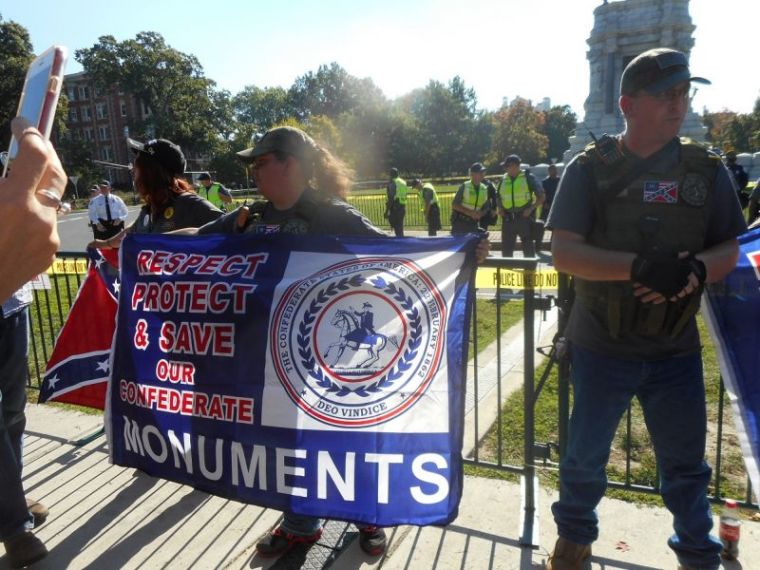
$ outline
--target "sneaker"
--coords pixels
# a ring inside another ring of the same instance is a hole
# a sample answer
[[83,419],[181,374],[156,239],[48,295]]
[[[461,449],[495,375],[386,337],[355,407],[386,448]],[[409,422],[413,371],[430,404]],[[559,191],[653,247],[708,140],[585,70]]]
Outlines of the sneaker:
[[34,499],[26,498],[26,504],[28,509],[33,516],[34,520],[34,527],[36,528],[43,524],[46,520],[49,514],[49,510],[42,504]]
[[370,556],[379,556],[385,552],[387,544],[386,532],[381,528],[374,526],[368,526],[359,529],[360,534],[359,541],[360,546],[363,551]]
[[257,543],[256,548],[259,555],[265,558],[278,557],[286,553],[299,544],[310,545],[315,543],[322,536],[322,528],[313,534],[308,536],[296,535],[286,532],[279,527],[268,534],[264,539]]
[[48,552],[42,541],[29,531],[25,531],[4,541],[6,555],[12,568],[23,568],[32,564],[42,559],[47,556]]
[[577,544],[561,537],[557,541],[553,552],[548,559],[546,566],[546,570],[583,570],[585,564],[591,555],[591,544]]

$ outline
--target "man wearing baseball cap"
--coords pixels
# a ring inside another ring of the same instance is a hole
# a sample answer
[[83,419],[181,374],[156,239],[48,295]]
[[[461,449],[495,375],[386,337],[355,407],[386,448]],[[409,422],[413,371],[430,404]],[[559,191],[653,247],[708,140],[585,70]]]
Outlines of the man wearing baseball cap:
[[550,570],[581,569],[591,555],[591,544],[598,538],[598,519],[595,509],[606,490],[605,469],[618,423],[635,395],[640,401],[659,467],[661,496],[674,518],[675,533],[667,540],[682,569],[718,569],[722,543],[711,535],[712,515],[706,493],[712,471],[705,461],[706,415],[700,341],[695,320],[704,283],[719,281],[734,267],[738,257],[737,236],[747,229],[729,175],[719,158],[700,146],[677,137],[690,103],[691,82],[710,83],[691,75],[685,53],[661,47],[636,56],[622,71],[619,105],[626,122],[621,135],[600,137],[569,163],[562,177],[547,224],[553,230],[552,251],[556,270],[573,275],[577,295],[564,333],[572,347],[570,354],[574,398],[567,449],[560,464],[560,498],[552,507],[559,538],[546,567]]

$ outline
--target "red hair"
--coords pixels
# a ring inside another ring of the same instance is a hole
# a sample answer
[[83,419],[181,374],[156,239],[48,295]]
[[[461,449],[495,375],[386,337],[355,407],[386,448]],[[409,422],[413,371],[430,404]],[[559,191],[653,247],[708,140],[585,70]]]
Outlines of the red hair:
[[145,202],[155,208],[159,208],[168,202],[171,194],[178,195],[187,192],[194,192],[193,187],[182,177],[171,174],[159,163],[150,157],[140,153],[135,160],[135,188]]

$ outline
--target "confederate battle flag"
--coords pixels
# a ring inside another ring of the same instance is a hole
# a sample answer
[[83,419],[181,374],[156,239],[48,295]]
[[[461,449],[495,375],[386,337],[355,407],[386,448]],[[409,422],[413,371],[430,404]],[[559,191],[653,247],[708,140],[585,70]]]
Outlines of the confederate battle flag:
[[67,319],[57,339],[44,376],[40,392],[39,402],[56,401],[104,409],[107,384],[110,373],[110,353],[114,331],[119,287],[118,270],[118,251],[88,249],[89,265],[87,275],[81,286]]

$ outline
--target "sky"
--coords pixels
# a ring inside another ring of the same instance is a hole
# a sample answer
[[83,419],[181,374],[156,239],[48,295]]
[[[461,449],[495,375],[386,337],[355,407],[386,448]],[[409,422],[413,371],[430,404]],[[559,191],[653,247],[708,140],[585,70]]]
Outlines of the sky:
[[[589,67],[586,59],[587,41],[593,24],[593,10],[602,0],[266,0],[154,0],[148,3],[93,0],[30,0],[0,3],[2,19],[16,21],[28,29],[36,53],[58,42],[71,50],[67,73],[81,71],[73,51],[94,45],[101,35],[111,35],[120,41],[132,38],[140,31],[158,31],[174,49],[197,56],[207,76],[234,95],[247,85],[289,87],[298,76],[334,61],[356,77],[370,77],[390,99],[426,85],[430,79],[446,82],[458,74],[476,92],[480,109],[498,109],[505,98],[523,97],[537,102],[548,96],[553,105],[570,105],[581,120],[589,86]],[[690,0],[689,11],[696,28],[691,60],[692,73],[712,79],[712,86],[701,86],[693,102],[694,110],[750,112],[760,93],[760,77],[758,73],[760,4],[759,0]]]

